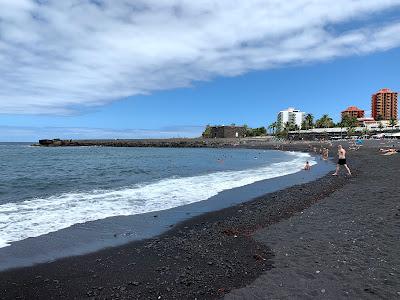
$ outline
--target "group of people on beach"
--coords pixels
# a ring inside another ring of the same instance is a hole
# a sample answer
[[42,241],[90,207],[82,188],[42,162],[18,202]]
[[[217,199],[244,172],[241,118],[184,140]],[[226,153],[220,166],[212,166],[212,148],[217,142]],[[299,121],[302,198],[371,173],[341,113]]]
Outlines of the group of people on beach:
[[[340,170],[340,167],[343,166],[346,170],[348,175],[351,176],[352,174],[350,169],[347,164],[346,155],[346,151],[343,147],[342,145],[338,145],[338,160],[336,168],[336,171],[331,175],[336,176],[337,176]],[[322,159],[327,161],[329,154],[329,149],[327,148],[323,148],[319,150],[322,155]],[[308,160],[304,166],[304,170],[311,170],[311,167]],[[317,152],[315,146],[313,151]]]
[[396,154],[400,151],[394,148],[389,148],[387,149],[381,148],[379,151],[381,154],[386,156]]
[[318,153],[320,154],[322,159],[324,160],[328,160],[329,154],[329,149],[324,147],[321,147],[319,150],[319,152],[316,147],[313,147],[313,151],[316,153],[320,152]]

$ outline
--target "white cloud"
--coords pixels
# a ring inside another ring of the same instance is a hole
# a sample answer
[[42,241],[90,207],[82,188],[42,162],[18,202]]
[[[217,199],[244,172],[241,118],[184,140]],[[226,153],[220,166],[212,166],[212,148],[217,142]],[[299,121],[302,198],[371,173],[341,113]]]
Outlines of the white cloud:
[[99,128],[67,127],[32,127],[10,126],[0,126],[0,142],[36,142],[40,139],[54,138],[69,139],[123,139],[158,138],[172,138],[195,137],[199,137],[204,129],[204,126],[181,126],[167,127],[156,129],[121,129]]
[[[38,114],[43,113],[68,114],[82,106],[96,106],[124,97],[147,93],[157,90],[184,87],[197,80],[208,80],[218,76],[235,76],[249,71],[279,67],[283,65],[324,60],[342,56],[366,54],[398,47],[400,43],[400,20],[389,23],[376,21],[375,14],[386,10],[399,8],[400,0],[294,0],[290,1],[272,0],[133,0],[105,0],[101,1],[77,0],[0,0],[0,113]],[[337,25],[351,24],[351,30],[337,30]],[[362,22],[350,23],[361,18]]]

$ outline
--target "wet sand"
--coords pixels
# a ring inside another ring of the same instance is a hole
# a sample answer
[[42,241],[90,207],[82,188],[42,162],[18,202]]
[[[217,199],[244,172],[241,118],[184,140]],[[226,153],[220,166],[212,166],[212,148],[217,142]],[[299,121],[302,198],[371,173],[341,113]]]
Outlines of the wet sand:
[[[399,213],[400,205],[398,201],[400,193],[398,182],[400,162],[400,155],[382,156],[377,153],[377,148],[384,146],[372,141],[357,151],[349,151],[349,163],[354,173],[353,177],[328,175],[313,182],[288,188],[233,207],[195,217],[178,225],[159,237],[104,250],[88,255],[67,258],[50,263],[0,273],[0,299],[204,299],[226,298],[231,299],[264,299],[321,297],[335,299],[346,297],[355,298],[383,298],[392,299],[400,296],[398,248],[400,249]],[[283,144],[283,150],[309,150],[309,144]]]

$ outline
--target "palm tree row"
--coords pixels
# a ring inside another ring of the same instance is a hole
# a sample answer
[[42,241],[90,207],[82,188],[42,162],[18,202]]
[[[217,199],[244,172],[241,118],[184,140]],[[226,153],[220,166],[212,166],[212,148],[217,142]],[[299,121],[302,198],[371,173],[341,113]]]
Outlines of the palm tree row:
[[[322,115],[321,117],[314,122],[314,116],[310,113],[305,116],[300,128],[296,125],[288,123],[284,124],[281,128],[277,122],[274,122],[268,126],[268,130],[274,135],[280,132],[287,131],[285,132],[296,130],[308,130],[314,128],[329,128],[338,127],[345,128],[343,127],[349,128],[353,128],[357,126],[357,120],[355,117],[345,116],[339,123],[334,123],[333,119],[327,114]],[[392,127],[396,126],[396,120],[391,120],[391,125]]]

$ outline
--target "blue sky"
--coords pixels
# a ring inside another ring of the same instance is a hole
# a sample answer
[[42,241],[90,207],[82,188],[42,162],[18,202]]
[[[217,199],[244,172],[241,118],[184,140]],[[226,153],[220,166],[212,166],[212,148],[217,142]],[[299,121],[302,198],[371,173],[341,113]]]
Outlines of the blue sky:
[[[100,6],[89,1],[68,0],[63,2],[49,1],[44,4],[28,0],[0,0],[0,5],[9,9],[0,11],[0,18],[4,25],[0,29],[0,70],[3,75],[0,79],[0,141],[32,141],[42,138],[121,138],[198,136],[205,124],[247,124],[251,126],[266,126],[273,122],[279,110],[292,106],[318,116],[327,113],[338,121],[341,110],[353,104],[369,112],[371,94],[384,86],[400,92],[400,1],[357,1],[297,0],[283,6],[274,0],[267,1],[249,0],[246,4],[207,0],[202,6],[188,1],[134,1],[145,5],[129,14],[126,8],[132,9],[132,1],[99,1]],[[293,15],[292,22],[287,22],[287,15]],[[301,8],[302,14],[293,14]],[[250,12],[254,18],[245,18]]]

